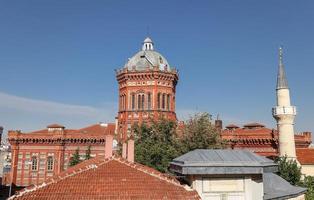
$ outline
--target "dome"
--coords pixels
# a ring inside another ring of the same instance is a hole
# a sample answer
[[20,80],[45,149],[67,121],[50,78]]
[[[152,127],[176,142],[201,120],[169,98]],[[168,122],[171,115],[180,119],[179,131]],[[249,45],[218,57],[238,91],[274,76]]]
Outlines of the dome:
[[148,69],[146,68],[153,69],[153,67],[158,66],[161,71],[170,71],[170,67],[168,62],[167,61],[164,56],[163,56],[158,52],[154,50],[153,42],[148,36],[144,41],[143,43],[142,50],[137,53],[131,58],[128,61],[125,65],[125,66],[128,70],[132,70],[134,69],[140,71]]
[[153,43],[151,39],[148,37],[144,40],[144,43]]

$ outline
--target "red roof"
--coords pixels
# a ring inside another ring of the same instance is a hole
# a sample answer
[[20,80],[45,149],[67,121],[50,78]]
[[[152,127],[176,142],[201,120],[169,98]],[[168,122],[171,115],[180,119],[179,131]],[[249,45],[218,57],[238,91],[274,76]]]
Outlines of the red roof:
[[48,128],[66,128],[62,125],[58,124],[51,124],[46,127]]
[[15,199],[184,199],[200,199],[196,191],[192,190],[187,186],[183,186],[174,178],[161,173],[151,168],[135,163],[128,162],[127,160],[113,157],[105,160],[104,157],[98,157],[79,164],[52,178],[41,185],[28,187],[21,191],[12,198]]
[[[115,128],[115,124],[114,123],[110,123],[108,124],[97,124],[91,125],[87,127],[79,129],[65,129],[63,130],[65,139],[66,138],[75,139],[79,139],[86,138],[91,139],[104,138],[105,136],[106,135],[111,134],[109,135],[114,135]],[[23,133],[18,136],[20,138],[32,138],[45,139],[54,137],[55,133],[53,132],[48,131],[48,129],[43,129],[41,130],[34,131],[27,133]],[[63,126],[55,124],[53,124],[48,126],[48,128],[57,127],[63,127]],[[14,137],[15,137],[15,135],[11,133],[9,133],[9,138]]]
[[242,127],[265,127],[265,125],[258,123],[248,123],[250,124],[246,124]]
[[230,124],[225,127],[228,129],[235,128],[239,128],[239,127],[233,124]]
[[296,151],[297,156],[297,160],[299,161],[301,165],[308,164],[314,164],[314,149],[312,148],[297,148]]

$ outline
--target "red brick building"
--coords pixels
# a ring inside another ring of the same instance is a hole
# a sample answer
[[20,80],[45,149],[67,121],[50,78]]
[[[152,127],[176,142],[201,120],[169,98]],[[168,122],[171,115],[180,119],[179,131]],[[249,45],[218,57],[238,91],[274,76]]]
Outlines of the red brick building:
[[171,67],[166,59],[161,54],[154,50],[154,44],[150,38],[146,38],[143,43],[142,50],[137,53],[131,58],[128,61],[123,68],[116,71],[116,76],[119,86],[119,99],[118,122],[118,126],[119,138],[126,139],[129,131],[133,123],[140,123],[144,121],[148,122],[151,119],[155,120],[161,117],[173,120],[176,120],[175,106],[175,99],[176,87],[178,80],[178,72],[175,68]]
[[[236,149],[240,149],[244,148],[263,156],[272,157],[276,157],[279,155],[278,140],[278,131],[274,129],[270,129],[261,124],[257,123],[251,123],[245,125],[241,128],[233,124],[227,125],[225,129],[221,131],[221,137],[226,140],[230,148]],[[308,148],[312,142],[311,133],[309,132],[304,132],[295,135],[295,143],[297,149],[301,149]],[[312,163],[314,160],[312,158]]]
[[[38,184],[44,182],[47,178],[60,173],[68,167],[70,159],[78,147],[80,151],[82,159],[88,147],[91,146],[91,153],[92,157],[105,155],[105,148],[106,136],[113,136],[118,140],[123,141],[123,147],[127,146],[125,141],[128,137],[128,131],[133,123],[140,123],[144,121],[155,120],[162,117],[176,121],[175,104],[175,98],[176,86],[178,79],[178,73],[176,69],[169,66],[168,62],[161,54],[154,50],[154,44],[150,38],[146,38],[143,43],[142,49],[129,60],[122,69],[116,71],[116,77],[119,84],[119,107],[117,119],[117,124],[98,124],[77,130],[67,129],[64,126],[56,124],[50,125],[45,129],[28,133],[24,133],[20,131],[9,131],[9,141],[12,146],[12,173],[8,177],[12,178],[12,182],[18,186],[27,186],[33,184]],[[128,153],[126,150],[122,152],[124,156]],[[7,185],[11,182],[8,178]]]
[[[72,154],[79,148],[80,156],[83,160],[87,150],[90,145],[91,157],[104,156],[106,152],[105,142],[112,142],[115,129],[115,124],[102,124],[102,123],[79,129],[66,129],[64,126],[56,124],[49,125],[46,129],[25,133],[20,132],[22,131],[9,131],[8,135],[11,146],[12,156],[11,172],[12,183],[18,186],[27,186],[33,184],[38,184],[43,182],[48,178],[60,173],[68,168]],[[11,183],[8,179],[7,185]]]

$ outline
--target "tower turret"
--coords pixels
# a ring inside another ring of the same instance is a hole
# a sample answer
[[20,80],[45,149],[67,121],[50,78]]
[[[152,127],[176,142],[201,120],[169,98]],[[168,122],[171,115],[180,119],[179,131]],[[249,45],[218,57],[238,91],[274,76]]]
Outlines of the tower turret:
[[296,155],[294,135],[294,121],[296,114],[296,106],[291,106],[290,97],[290,93],[286,76],[283,61],[283,50],[281,46],[279,49],[279,62],[277,80],[276,94],[277,102],[277,106],[273,108],[273,116],[277,122],[277,127],[279,134],[279,148],[280,156],[286,156],[291,159],[296,159]]
[[168,62],[164,56],[155,50],[153,41],[147,37],[142,44],[142,49],[129,59],[122,69],[116,70],[116,76],[119,86],[119,109],[117,117],[117,132],[120,140],[125,140],[131,135],[131,128],[133,124],[149,123],[153,120],[157,120],[161,118],[165,118],[171,120],[176,121],[175,104],[176,87],[179,77],[178,72],[174,67],[170,66]]

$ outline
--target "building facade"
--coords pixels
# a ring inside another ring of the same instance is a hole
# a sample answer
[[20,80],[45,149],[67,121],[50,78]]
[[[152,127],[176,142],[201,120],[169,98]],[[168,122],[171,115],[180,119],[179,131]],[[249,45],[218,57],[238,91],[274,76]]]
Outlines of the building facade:
[[[221,138],[227,141],[228,148],[236,149],[247,149],[257,154],[271,158],[279,157],[279,134],[277,130],[265,127],[265,125],[258,123],[250,123],[246,124],[242,127],[232,124],[226,126],[224,130],[222,130],[221,134]],[[304,132],[295,134],[294,138],[295,142],[295,149],[308,149],[312,142],[311,133],[309,132]]]
[[175,105],[176,86],[178,81],[178,72],[175,68],[171,67],[165,57],[155,50],[153,41],[149,38],[146,38],[142,45],[142,49],[131,58],[128,61],[123,68],[116,71],[116,76],[119,86],[119,107],[117,119],[118,119],[118,128],[119,138],[125,140],[130,132],[131,126],[135,123],[149,122],[151,120],[156,120],[162,117],[171,120],[176,120]]
[[105,124],[101,123],[80,129],[66,129],[63,125],[54,124],[50,125],[45,129],[28,133],[23,133],[20,131],[9,131],[8,135],[11,146],[12,156],[10,180],[8,179],[5,184],[9,184],[13,183],[17,186],[26,186],[34,184],[39,184],[43,182],[48,178],[60,173],[68,168],[71,159],[76,150],[79,150],[80,157],[83,161],[89,147],[90,149],[90,157],[102,156],[106,154],[105,143],[110,141],[113,137],[115,129],[115,124]]
[[307,189],[305,188],[294,186],[282,178],[275,174],[278,170],[277,164],[273,161],[264,157],[255,154],[246,150],[228,150],[199,149],[189,152],[174,159],[170,164],[169,169],[180,177],[184,182],[188,182],[190,186],[198,192],[202,200],[269,200],[273,199],[298,200],[303,200],[305,199],[304,195]]

